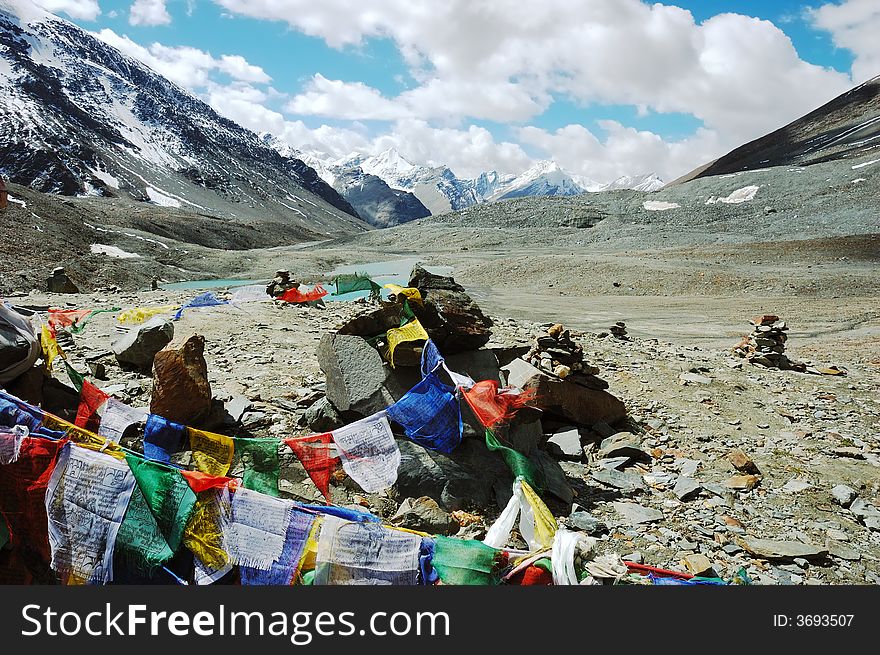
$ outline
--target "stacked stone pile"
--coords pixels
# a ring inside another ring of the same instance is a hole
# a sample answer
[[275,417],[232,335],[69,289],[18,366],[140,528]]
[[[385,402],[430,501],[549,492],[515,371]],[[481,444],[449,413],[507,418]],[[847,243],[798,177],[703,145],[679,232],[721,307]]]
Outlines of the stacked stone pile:
[[750,321],[754,328],[751,334],[745,337],[734,349],[735,354],[748,359],[751,363],[771,368],[802,371],[806,370],[806,366],[802,363],[790,360],[785,354],[788,327],[778,316],[768,314],[755,317]]

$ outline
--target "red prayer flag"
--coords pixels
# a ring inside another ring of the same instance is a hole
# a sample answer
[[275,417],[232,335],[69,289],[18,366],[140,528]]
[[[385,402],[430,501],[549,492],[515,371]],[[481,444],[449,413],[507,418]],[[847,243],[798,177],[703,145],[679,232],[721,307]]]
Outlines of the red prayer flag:
[[283,293],[279,298],[281,300],[292,303],[302,303],[314,301],[324,297],[329,293],[324,289],[322,285],[319,284],[309,291],[304,293],[295,288],[290,289]]
[[18,458],[14,463],[0,465],[0,514],[6,522],[9,531],[10,549],[5,549],[0,557],[0,584],[43,584],[55,582],[55,577],[50,568],[51,554],[48,538],[48,518],[45,505],[45,494],[60,451],[68,440],[54,441],[46,438],[26,437],[22,441]]
[[199,471],[195,471],[181,470],[180,472],[186,480],[193,492],[198,493],[211,489],[221,489],[232,482],[233,478],[212,475]]
[[523,391],[508,389],[499,391],[499,383],[495,380],[485,380],[475,384],[471,389],[463,389],[464,397],[483,427],[491,428],[500,423],[512,419],[517,410],[527,405],[535,396],[534,390]]
[[54,336],[58,328],[62,328],[74,325],[79,321],[91,314],[93,310],[71,310],[49,309],[48,314],[48,321],[51,332]]
[[330,445],[334,443],[331,432],[299,438],[291,438],[283,441],[292,450],[302,464],[311,479],[324,496],[328,504],[332,502],[329,490],[329,480],[331,475],[336,468],[340,461],[338,456],[330,456]]
[[100,424],[100,418],[98,414],[99,410],[110,397],[110,396],[98,388],[87,380],[84,380],[81,392],[79,405],[75,421],[75,425],[97,434]]

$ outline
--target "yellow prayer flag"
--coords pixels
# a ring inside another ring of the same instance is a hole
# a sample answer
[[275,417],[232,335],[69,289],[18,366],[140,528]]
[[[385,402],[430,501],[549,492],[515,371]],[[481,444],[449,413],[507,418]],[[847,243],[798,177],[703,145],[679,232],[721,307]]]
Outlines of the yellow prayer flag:
[[56,416],[47,413],[42,422],[43,426],[50,430],[64,432],[71,442],[80,447],[95,451],[102,452],[117,459],[124,459],[125,453],[118,444],[103,437],[66,421]]
[[315,569],[318,549],[318,541],[323,520],[323,516],[317,516],[314,520],[301,557],[293,577],[294,584],[300,581],[303,573]]
[[533,489],[528,484],[525,480],[521,480],[521,488],[523,497],[532,509],[534,517],[535,529],[535,538],[541,544],[542,548],[552,548],[554,538],[558,525],[550,510]]
[[183,539],[184,545],[204,564],[208,567],[217,570],[221,569],[229,563],[229,556],[223,549],[222,518],[224,511],[228,512],[228,508],[222,506],[224,499],[213,490],[199,492],[198,497],[185,529]]
[[47,325],[43,324],[41,330],[40,340],[43,356],[46,361],[48,370],[51,370],[54,360],[59,357],[66,358],[66,356],[59,346],[55,337]]
[[384,288],[389,289],[391,293],[397,296],[403,296],[409,300],[421,305],[423,304],[423,299],[419,289],[411,287],[403,287],[396,284],[390,283],[384,285]]
[[118,322],[124,324],[138,324],[142,323],[156,315],[176,312],[181,307],[178,305],[169,305],[165,306],[132,308],[121,313],[116,317]]
[[215,476],[226,476],[231,466],[234,452],[234,440],[228,436],[197,430],[193,428],[187,428],[194,461],[198,470],[204,473]]
[[417,318],[400,328],[394,328],[387,331],[387,353],[386,358],[393,368],[394,366],[394,351],[398,345],[405,342],[424,341],[428,340],[429,336]]

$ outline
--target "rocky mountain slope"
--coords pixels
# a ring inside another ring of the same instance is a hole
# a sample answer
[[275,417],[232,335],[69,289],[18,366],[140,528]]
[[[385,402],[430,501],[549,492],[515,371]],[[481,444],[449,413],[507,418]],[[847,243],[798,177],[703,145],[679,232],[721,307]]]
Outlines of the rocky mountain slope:
[[264,144],[255,134],[218,115],[213,109],[155,72],[69,22],[41,10],[26,0],[0,0],[0,172],[16,183],[49,193],[129,198],[158,205],[218,216],[230,221],[260,222],[270,226],[275,245],[367,230],[351,205],[302,161],[284,156]]
[[853,160],[872,155],[871,160],[880,159],[880,75],[847,92],[791,123],[765,136],[748,143],[676,180],[673,184],[681,183],[692,179],[785,165],[806,166],[834,160]]

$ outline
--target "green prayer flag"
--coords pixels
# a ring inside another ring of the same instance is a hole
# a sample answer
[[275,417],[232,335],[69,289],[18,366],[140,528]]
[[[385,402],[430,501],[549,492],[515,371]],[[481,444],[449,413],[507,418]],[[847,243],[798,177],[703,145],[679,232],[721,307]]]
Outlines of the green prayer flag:
[[464,540],[441,536],[436,536],[432,564],[444,585],[494,585],[499,583],[499,576],[495,570],[497,558],[501,552],[477,540]]
[[235,438],[235,452],[239,456],[244,467],[242,482],[245,488],[276,497],[279,496],[278,484],[280,471],[280,465],[278,451],[280,440],[276,439],[257,439]]
[[333,283],[336,287],[336,292],[332,295],[341,295],[352,292],[359,291],[370,291],[370,298],[379,298],[381,291],[381,286],[372,280],[368,275],[361,273],[345,274],[336,276],[333,280]]
[[63,360],[69,379],[77,391],[81,392],[84,384],[85,376],[77,371],[65,359]]
[[69,329],[73,333],[78,334],[82,332],[87,324],[95,315],[103,313],[115,313],[121,311],[121,308],[117,307],[107,309],[93,310],[81,320],[71,325]]
[[127,455],[126,460],[137,482],[131,497],[125,517],[117,536],[116,547],[133,571],[145,577],[151,577],[157,568],[173,557],[181,545],[185,528],[190,514],[196,501],[196,496],[180,472],[160,463],[148,461],[132,455]]
[[511,448],[502,445],[491,430],[487,428],[485,437],[487,448],[491,451],[500,451],[500,454],[511,471],[515,479],[519,477],[524,478],[527,483],[536,490],[541,490],[544,488],[543,477],[537,468],[526,456]]

